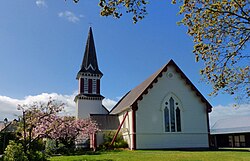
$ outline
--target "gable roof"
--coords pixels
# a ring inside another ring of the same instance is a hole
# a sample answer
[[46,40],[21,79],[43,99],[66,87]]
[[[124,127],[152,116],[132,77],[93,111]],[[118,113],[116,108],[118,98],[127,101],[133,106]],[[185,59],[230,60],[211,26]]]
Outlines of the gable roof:
[[236,117],[224,119],[218,120],[212,127],[210,132],[212,133],[210,134],[218,134],[235,133],[239,133],[250,132],[250,116],[246,116],[244,117]]
[[93,35],[92,28],[90,27],[89,31],[86,45],[85,50],[85,51],[82,63],[81,68],[77,75],[77,78],[79,78],[80,74],[83,73],[99,74],[102,75],[102,72],[99,70],[98,65],[96,53],[94,40]]
[[17,123],[16,125],[17,120],[12,120],[14,121],[9,122],[6,124],[2,122],[0,122],[0,132],[15,132],[17,129]]
[[167,68],[171,66],[174,67],[175,71],[180,74],[182,79],[184,80],[186,84],[190,86],[192,91],[194,91],[199,98],[200,98],[202,102],[206,104],[207,110],[207,112],[211,112],[212,110],[212,106],[198,90],[193,84],[181,70],[172,59],[169,62],[153,74],[147,79],[139,85],[137,86],[126,94],[114,107],[110,112],[112,114],[117,114],[122,112],[133,107],[136,108],[137,101],[142,100],[143,96],[143,94],[147,94],[149,89],[153,87],[153,83],[155,83],[157,82],[159,77],[162,77],[162,73],[167,71]]

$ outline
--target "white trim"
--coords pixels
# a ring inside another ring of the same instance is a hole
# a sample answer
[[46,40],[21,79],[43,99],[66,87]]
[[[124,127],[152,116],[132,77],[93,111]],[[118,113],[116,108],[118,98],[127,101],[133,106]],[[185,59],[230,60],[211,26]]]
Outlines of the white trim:
[[95,70],[91,64],[90,63],[86,70],[89,70],[87,69],[92,68],[92,70]]
[[179,105],[179,109],[180,107],[182,112],[183,109],[184,111],[182,103],[178,97],[172,92],[168,92],[164,97],[162,100],[161,105],[162,105],[161,108],[162,112],[164,109],[163,105],[165,105],[165,100],[169,100],[171,96],[175,101],[176,99]]

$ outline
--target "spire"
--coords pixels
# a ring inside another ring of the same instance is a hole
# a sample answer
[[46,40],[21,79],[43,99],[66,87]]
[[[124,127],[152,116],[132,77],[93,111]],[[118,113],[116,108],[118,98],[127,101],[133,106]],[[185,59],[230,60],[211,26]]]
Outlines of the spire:
[[84,56],[82,63],[81,68],[77,75],[77,78],[79,78],[79,76],[81,73],[85,73],[98,74],[102,75],[102,72],[99,70],[98,65],[96,54],[95,46],[94,41],[92,30],[91,26],[89,29],[89,31],[86,46]]

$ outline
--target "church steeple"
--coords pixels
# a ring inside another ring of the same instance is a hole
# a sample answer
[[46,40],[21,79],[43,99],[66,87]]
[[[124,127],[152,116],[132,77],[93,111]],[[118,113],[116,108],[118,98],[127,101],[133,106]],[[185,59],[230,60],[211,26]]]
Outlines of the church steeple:
[[105,98],[101,95],[100,90],[100,82],[101,78],[103,75],[101,71],[99,70],[98,65],[95,47],[93,35],[91,26],[89,30],[89,31],[85,50],[83,58],[81,67],[78,73],[77,74],[77,79],[79,83],[79,87],[78,94],[75,98],[77,113],[76,118],[87,118],[92,114],[107,114],[108,112],[106,108],[102,105],[102,100]]
[[102,97],[100,94],[100,80],[103,75],[101,71],[99,69],[98,64],[93,36],[92,29],[90,26],[89,31],[87,41],[81,67],[77,75],[77,79],[79,80],[79,94],[89,95],[97,97]]
[[96,53],[94,41],[92,29],[90,26],[89,31],[87,41],[85,49],[85,51],[82,63],[81,68],[77,75],[77,79],[79,79],[80,75],[84,73],[87,73],[101,75],[101,76],[103,75],[101,71],[99,70],[98,65]]

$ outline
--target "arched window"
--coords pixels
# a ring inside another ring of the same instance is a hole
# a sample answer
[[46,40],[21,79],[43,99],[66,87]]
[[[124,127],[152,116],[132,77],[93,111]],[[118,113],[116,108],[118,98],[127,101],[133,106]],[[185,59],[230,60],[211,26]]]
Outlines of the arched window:
[[175,98],[171,96],[166,99],[164,105],[164,116],[165,132],[181,132],[181,111],[179,102]]

